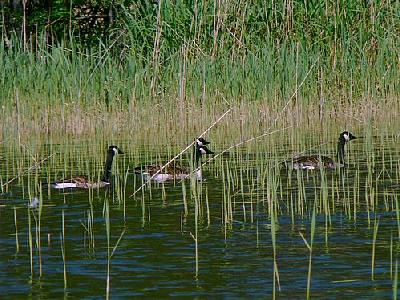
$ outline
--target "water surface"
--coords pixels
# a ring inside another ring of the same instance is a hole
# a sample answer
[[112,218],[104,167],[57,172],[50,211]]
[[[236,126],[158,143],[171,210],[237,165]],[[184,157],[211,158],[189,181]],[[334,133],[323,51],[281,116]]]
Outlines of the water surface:
[[[43,204],[39,226],[39,210],[26,207],[30,197],[26,186],[27,180],[14,182],[0,198],[0,296],[56,298],[64,297],[81,298],[97,298],[106,296],[107,262],[107,235],[105,215],[105,202],[110,206],[110,253],[123,235],[110,261],[110,296],[114,298],[133,297],[166,298],[170,296],[216,298],[271,298],[273,291],[273,250],[268,199],[272,197],[277,205],[276,248],[280,285],[276,284],[277,295],[284,298],[306,298],[309,252],[300,234],[309,240],[314,199],[320,199],[325,185],[328,192],[329,216],[323,208],[322,199],[317,206],[315,239],[313,245],[311,295],[316,298],[332,299],[341,298],[385,299],[393,297],[394,264],[398,254],[399,227],[395,206],[398,188],[395,181],[398,176],[397,164],[384,167],[386,161],[375,151],[374,173],[368,169],[368,159],[358,158],[365,152],[360,144],[352,148],[353,163],[344,171],[288,173],[284,170],[268,173],[267,177],[275,175],[280,185],[275,192],[270,192],[265,178],[257,167],[257,154],[242,153],[241,159],[229,163],[233,178],[243,178],[242,184],[235,184],[230,193],[233,217],[233,221],[225,223],[223,215],[228,183],[221,164],[204,169],[206,179],[202,184],[201,215],[198,223],[199,269],[197,276],[195,269],[195,245],[191,233],[195,234],[195,204],[190,192],[190,181],[185,182],[189,213],[185,216],[181,183],[156,184],[134,198],[118,199],[119,188],[113,187],[98,191],[49,191],[45,185],[42,192]],[[374,281],[371,276],[374,223],[380,222],[376,241]],[[126,188],[126,195],[130,195],[141,182],[130,173]],[[62,229],[64,225],[65,240],[66,288],[64,284],[64,265],[62,251]],[[366,200],[373,192],[375,199],[375,208],[367,207]],[[32,260],[29,243],[29,215],[31,216]],[[14,211],[16,215],[19,247],[17,251]],[[93,228],[87,231],[89,215],[93,215]],[[391,161],[398,161],[398,152],[391,151]],[[206,202],[207,193],[210,216],[208,225]],[[47,182],[47,176],[42,174],[38,182]],[[299,190],[299,175],[305,191]],[[124,174],[123,166],[119,165],[119,174]],[[90,232],[94,238],[94,245],[89,237]],[[58,175],[61,170],[51,170]],[[124,164],[131,159],[128,155]]]

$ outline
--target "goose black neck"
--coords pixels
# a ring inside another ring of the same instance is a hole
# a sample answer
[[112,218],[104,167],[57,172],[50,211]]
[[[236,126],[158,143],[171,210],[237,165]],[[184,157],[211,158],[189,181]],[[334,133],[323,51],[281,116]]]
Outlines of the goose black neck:
[[339,138],[337,146],[337,158],[340,164],[345,164],[345,143],[346,143],[344,139],[340,138]]
[[201,148],[197,145],[195,145],[194,148],[194,168],[197,168],[199,166],[201,159],[202,155],[200,149]]
[[112,166],[114,155],[114,151],[112,150],[108,150],[107,152],[107,156],[105,165],[104,170],[104,174],[102,178],[102,181],[105,182],[110,182],[111,178],[111,174]]

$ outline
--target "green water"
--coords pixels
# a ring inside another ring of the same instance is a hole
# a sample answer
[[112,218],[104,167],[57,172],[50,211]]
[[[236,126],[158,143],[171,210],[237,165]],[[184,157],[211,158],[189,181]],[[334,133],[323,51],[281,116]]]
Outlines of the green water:
[[[140,184],[142,180],[129,172],[136,162],[156,154],[137,152],[130,154],[123,142],[121,147],[127,154],[116,159],[114,170],[120,180],[128,172],[126,189],[120,181],[109,188],[97,191],[80,190],[68,191],[48,190],[45,183],[42,188],[42,204],[39,233],[39,209],[28,208],[29,198],[28,184],[45,182],[62,174],[64,166],[54,167],[51,161],[49,168],[50,176],[42,169],[33,173],[11,183],[0,197],[0,297],[25,298],[29,296],[44,298],[98,298],[106,296],[107,268],[107,239],[105,202],[110,206],[110,253],[120,239],[110,262],[110,298],[133,297],[165,298],[170,296],[216,298],[273,298],[273,250],[271,236],[270,202],[276,210],[276,252],[280,289],[277,284],[277,296],[284,298],[306,298],[309,252],[299,232],[308,240],[310,236],[312,210],[316,201],[316,226],[312,257],[311,296],[315,298],[334,299],[339,298],[392,299],[395,264],[398,255],[399,242],[397,197],[398,189],[398,149],[371,148],[368,156],[362,142],[354,143],[349,149],[350,167],[341,171],[289,172],[270,168],[281,158],[290,157],[290,150],[277,157],[269,157],[265,152],[253,153],[240,149],[231,156],[225,156],[203,169],[205,181],[196,185],[200,192],[198,225],[199,269],[196,277],[195,244],[191,234],[195,234],[195,201],[191,193],[192,186],[188,179],[185,184],[188,213],[185,217],[182,183],[154,184],[132,198],[121,198],[121,190],[130,196]],[[375,246],[374,279],[371,273],[374,225],[379,220]],[[9,173],[18,160],[3,158],[1,167]],[[28,215],[31,219],[33,275],[31,269]],[[64,265],[62,247],[63,225],[64,229],[66,288],[64,284]],[[90,168],[101,169],[101,163],[90,163]],[[365,201],[374,194],[373,208]],[[73,165],[67,163],[67,173],[74,173]],[[14,210],[16,215],[18,243],[17,250]],[[372,157],[374,161],[373,170],[368,166]],[[160,157],[167,160],[169,155],[165,153]],[[213,151],[220,147],[214,143]],[[37,194],[32,187],[31,196]],[[93,157],[88,157],[88,161],[93,162]]]

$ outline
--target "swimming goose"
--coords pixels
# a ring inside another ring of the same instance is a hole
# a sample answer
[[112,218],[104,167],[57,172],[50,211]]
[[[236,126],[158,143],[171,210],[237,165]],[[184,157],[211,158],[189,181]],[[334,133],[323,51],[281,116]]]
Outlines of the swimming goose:
[[298,157],[286,162],[286,167],[294,169],[301,169],[310,170],[322,168],[333,169],[340,167],[346,166],[345,159],[345,150],[344,148],[346,143],[357,138],[354,135],[347,131],[345,131],[340,134],[337,145],[337,158],[338,162],[335,162],[332,158],[324,156],[316,155],[304,156]]
[[69,178],[64,179],[57,182],[52,187],[56,189],[77,188],[82,188],[86,189],[91,188],[101,188],[110,185],[112,164],[114,156],[118,154],[125,154],[116,146],[109,146],[107,151],[107,155],[104,170],[104,174],[99,182],[91,182],[87,176],[76,176]]
[[[157,165],[140,166],[135,168],[135,174],[139,174],[145,177],[145,179],[148,179],[155,175],[155,177],[151,179],[157,182],[163,182],[171,180],[180,180],[188,178],[192,172],[190,168],[185,168],[180,166],[173,161],[159,173],[156,176],[155,174],[162,168],[163,164]],[[194,169],[196,169],[195,175],[198,180],[202,180],[202,174],[200,166],[202,156],[206,154],[214,154],[214,152],[208,149],[207,145],[210,143],[203,138],[199,138],[195,140],[194,149],[194,154],[195,162]]]

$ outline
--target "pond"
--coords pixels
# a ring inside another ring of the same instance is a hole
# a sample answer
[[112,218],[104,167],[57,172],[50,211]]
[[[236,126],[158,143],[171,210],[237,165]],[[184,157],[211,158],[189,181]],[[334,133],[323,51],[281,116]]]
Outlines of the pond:
[[[0,293],[1,297],[82,298],[99,298],[108,295],[113,298],[134,297],[163,298],[174,296],[189,298],[271,298],[275,295],[284,298],[306,298],[308,286],[311,297],[329,299],[343,298],[384,299],[392,298],[397,292],[397,262],[399,250],[399,154],[395,140],[389,140],[385,149],[375,146],[369,149],[360,142],[354,143],[348,151],[349,166],[338,170],[289,171],[280,167],[278,161],[291,156],[290,150],[271,157],[262,151],[254,152],[239,149],[203,167],[204,181],[189,180],[151,184],[131,197],[143,180],[132,172],[133,163],[154,158],[168,160],[171,156],[167,153],[150,153],[139,150],[132,154],[121,145],[126,154],[116,158],[113,169],[116,179],[112,186],[101,189],[59,190],[51,189],[46,183],[63,174],[74,173],[73,157],[53,158],[41,168],[28,172],[7,186],[0,198]],[[76,158],[81,164],[79,171],[91,170],[93,177],[101,171],[102,160],[95,160],[89,150],[88,164],[82,157]],[[25,167],[31,163],[30,158],[25,156],[9,158],[5,155],[1,163],[11,177],[18,160],[25,160]],[[54,145],[45,153],[43,157],[58,149]],[[31,207],[27,206],[35,196],[39,200]]]

